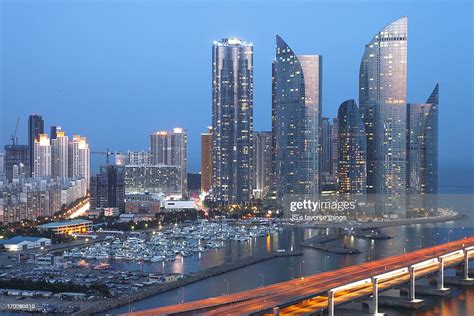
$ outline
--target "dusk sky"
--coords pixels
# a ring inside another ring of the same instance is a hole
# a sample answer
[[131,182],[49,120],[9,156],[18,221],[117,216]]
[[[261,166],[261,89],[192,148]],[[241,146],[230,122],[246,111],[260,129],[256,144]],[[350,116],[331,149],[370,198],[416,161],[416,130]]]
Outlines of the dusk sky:
[[[473,163],[473,6],[471,1],[382,1],[343,1],[133,1],[118,1],[0,0],[0,74],[0,145],[7,145],[18,115],[21,119],[18,134],[21,143],[26,143],[27,117],[32,111],[43,115],[47,132],[51,125],[61,125],[68,135],[77,134],[87,136],[93,151],[113,150],[147,150],[149,134],[157,130],[167,130],[177,126],[187,128],[189,133],[189,171],[198,172],[200,160],[200,135],[211,122],[211,48],[213,40],[235,36],[254,44],[254,130],[269,130],[271,125],[271,63],[275,54],[275,34],[281,35],[297,54],[321,54],[323,58],[323,116],[334,117],[338,107],[344,100],[355,98],[358,104],[358,80],[359,66],[365,44],[384,26],[404,15],[409,16],[408,69],[408,102],[425,102],[436,82],[440,82],[440,110],[439,147],[440,169],[462,169],[461,175],[472,175]],[[104,157],[92,157],[94,169],[103,161]]]

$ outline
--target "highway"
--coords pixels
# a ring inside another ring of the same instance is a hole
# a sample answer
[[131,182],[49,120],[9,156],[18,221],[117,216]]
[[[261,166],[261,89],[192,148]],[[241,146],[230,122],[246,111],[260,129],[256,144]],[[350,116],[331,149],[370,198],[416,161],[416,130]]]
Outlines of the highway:
[[[387,289],[410,281],[409,266],[420,265],[416,270],[416,279],[439,271],[438,257],[448,255],[443,260],[444,268],[464,262],[463,249],[474,246],[474,236],[460,240],[374,261],[317,274],[274,284],[259,288],[227,295],[192,302],[135,312],[131,315],[142,316],[198,312],[205,315],[226,315],[263,314],[278,306],[282,315],[292,315],[316,312],[328,308],[328,291],[338,288],[342,288],[334,294],[334,305],[351,301],[372,294],[373,288],[371,277],[381,277],[378,284],[379,290]],[[468,252],[468,258],[474,258],[474,251]]]

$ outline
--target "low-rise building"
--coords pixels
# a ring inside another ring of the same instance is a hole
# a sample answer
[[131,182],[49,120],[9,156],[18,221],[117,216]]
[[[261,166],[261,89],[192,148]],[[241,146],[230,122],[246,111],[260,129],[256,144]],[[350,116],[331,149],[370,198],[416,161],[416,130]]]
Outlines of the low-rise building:
[[35,257],[35,261],[36,265],[44,267],[63,267],[65,266],[65,262],[64,262],[62,257],[60,256],[56,256],[52,254],[47,254],[43,255],[36,255]]
[[30,237],[16,236],[12,238],[7,240],[0,240],[0,245],[2,245],[9,251],[18,251],[38,248],[51,246],[51,239],[40,237]]
[[135,214],[125,213],[121,214],[120,214],[119,218],[119,222],[129,222],[134,221],[135,217]]
[[93,222],[88,220],[78,219],[73,219],[75,220],[64,221],[52,222],[38,226],[40,230],[44,231],[48,231],[52,232],[56,234],[63,234],[84,233],[88,231],[92,228]]
[[125,212],[129,213],[140,214],[149,214],[153,215],[160,212],[161,207],[161,203],[160,198],[158,195],[146,193],[138,193],[134,194],[127,194],[125,200]]
[[164,207],[165,211],[179,211],[194,210],[198,210],[198,208],[194,200],[165,200],[164,203]]

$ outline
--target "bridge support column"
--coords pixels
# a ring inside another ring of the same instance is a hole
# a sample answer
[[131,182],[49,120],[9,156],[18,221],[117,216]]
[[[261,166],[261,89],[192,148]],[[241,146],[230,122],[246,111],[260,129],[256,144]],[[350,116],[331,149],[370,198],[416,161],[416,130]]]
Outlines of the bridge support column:
[[410,267],[409,269],[410,277],[409,297],[410,302],[411,301],[415,301],[416,300],[415,293],[415,269],[414,267]]
[[440,290],[445,290],[444,285],[444,258],[440,258],[439,265],[439,270],[437,284],[437,289]]
[[273,314],[274,316],[278,316],[280,315],[280,311],[279,307],[274,307],[273,310]]
[[468,250],[464,250],[464,272],[463,270],[464,278],[465,280],[469,280],[469,254]]
[[328,316],[333,316],[335,315],[334,304],[334,292],[332,291],[328,291]]
[[374,277],[372,278],[373,292],[373,314],[378,315],[378,278]]

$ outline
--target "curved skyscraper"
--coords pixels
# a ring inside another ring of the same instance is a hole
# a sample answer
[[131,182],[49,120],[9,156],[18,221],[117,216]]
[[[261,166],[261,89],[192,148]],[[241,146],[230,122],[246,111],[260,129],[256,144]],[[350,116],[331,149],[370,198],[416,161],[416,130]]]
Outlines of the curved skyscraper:
[[404,196],[407,184],[406,173],[406,93],[407,71],[407,17],[403,17],[389,24],[376,34],[366,46],[360,66],[359,89],[359,96],[360,110],[364,121],[367,138],[367,182],[369,194],[384,195],[395,201],[378,204],[376,208],[376,213],[389,212],[404,217]]
[[212,198],[217,203],[240,203],[248,201],[251,197],[252,190],[253,166],[253,45],[234,38],[227,38],[213,43],[213,51],[212,96],[213,100],[212,117]]
[[408,109],[407,113],[408,121],[408,136],[407,140],[408,146],[408,162],[407,175],[408,183],[407,187],[410,194],[437,194],[438,190],[438,107],[439,85],[437,84],[425,104],[408,104]]
[[337,169],[339,182],[339,193],[366,194],[366,179],[367,175],[366,164],[366,157],[367,153],[365,128],[358,108],[354,100],[347,100],[341,104],[338,110],[338,165]]
[[319,155],[321,107],[322,63],[322,57],[318,55],[296,55],[283,39],[276,35],[276,56],[273,69],[273,98],[275,145],[276,175],[277,197],[279,201],[288,194],[318,195],[320,188]]

